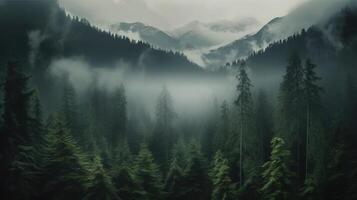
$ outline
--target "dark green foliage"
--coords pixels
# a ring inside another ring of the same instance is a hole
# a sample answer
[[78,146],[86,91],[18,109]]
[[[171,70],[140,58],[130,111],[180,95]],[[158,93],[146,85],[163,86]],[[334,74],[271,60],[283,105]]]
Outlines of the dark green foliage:
[[220,150],[219,149],[225,153],[228,153],[229,149],[230,149],[228,140],[230,139],[231,127],[230,113],[227,102],[225,101],[224,101],[221,106],[220,120],[219,123],[218,130],[216,134],[215,141],[214,139],[216,146],[215,144],[215,149],[218,150]]
[[190,154],[189,162],[184,172],[185,173],[184,180],[184,199],[189,200],[202,200],[209,199],[211,191],[211,182],[208,173],[208,169],[207,164],[202,155],[196,144],[191,144],[190,149]]
[[31,97],[32,93],[28,88],[29,77],[22,73],[17,62],[9,62],[7,66],[5,80],[3,84],[4,93],[3,98],[3,102],[4,112],[2,117],[3,127],[1,127],[0,140],[0,175],[3,180],[0,185],[1,191],[10,196],[10,197],[14,194],[16,187],[20,187],[24,189],[24,198],[29,198],[29,193],[31,193],[29,189],[30,185],[29,182],[34,175],[34,171],[36,168],[36,162],[33,160],[34,156],[35,150],[31,143],[31,133],[29,126],[31,122],[30,109]]
[[78,109],[75,90],[70,82],[68,73],[63,79],[64,86],[63,91],[62,105],[62,109],[63,115],[69,129],[71,135],[72,134],[78,141],[81,137],[80,130],[78,119],[79,121]]
[[211,198],[213,200],[226,200],[233,199],[233,186],[231,178],[229,176],[230,169],[229,168],[227,159],[223,158],[222,154],[219,150],[215,155],[214,160],[214,164],[213,169],[211,173],[211,176],[213,187]]
[[167,199],[173,200],[177,200],[184,199],[184,194],[185,188],[183,187],[184,185],[184,175],[183,171],[179,165],[177,159],[174,157],[171,163],[170,168],[165,181],[165,188],[164,186],[165,191],[167,194]]
[[[142,64],[148,71],[148,73],[183,72],[191,72],[195,73],[201,71],[198,66],[190,62],[183,54],[170,51],[158,50],[154,49],[148,44],[138,41],[132,41],[128,38],[109,33],[91,25],[87,20],[68,16],[55,0],[18,1],[7,0],[0,7],[0,23],[3,30],[9,30],[0,32],[0,44],[9,48],[2,48],[0,51],[0,60],[6,59],[15,54],[26,62],[28,61],[35,66],[37,70],[41,70],[46,69],[54,58],[62,57],[66,58],[80,56],[87,60],[92,64],[104,66],[115,66],[119,59],[134,66],[130,69],[134,71],[139,70]],[[32,50],[30,44],[29,33],[33,33],[36,31],[43,38],[38,48],[38,53],[34,56],[29,53]],[[145,54],[145,59],[140,57]],[[41,87],[46,89],[46,86]]]
[[263,173],[264,185],[261,189],[261,191],[264,195],[264,199],[273,200],[284,200],[293,199],[292,186],[293,188],[292,177],[293,175],[289,168],[288,164],[290,157],[290,151],[286,150],[286,146],[284,140],[276,137],[272,139],[271,146],[272,150],[270,160],[263,165],[264,171]]
[[289,141],[287,145],[294,148],[293,154],[295,159],[296,169],[297,175],[299,180],[299,184],[302,184],[305,176],[305,168],[306,166],[303,161],[305,161],[305,153],[306,137],[304,129],[305,125],[304,98],[304,69],[301,62],[300,58],[298,54],[294,52],[289,58],[288,63],[284,77],[280,87],[280,93],[279,100],[280,106],[279,110],[280,114],[280,128],[279,130],[284,140]]
[[319,199],[318,195],[317,188],[318,187],[316,182],[313,177],[307,177],[305,180],[304,187],[302,188],[301,195],[301,199],[308,200],[312,200]]
[[124,200],[139,199],[148,199],[146,195],[146,191],[144,191],[137,181],[133,171],[129,166],[122,166],[114,169],[112,173],[113,181],[117,189],[117,193],[120,198]]
[[91,171],[91,176],[88,183],[84,198],[82,199],[87,200],[96,200],[100,199],[105,200],[117,200],[121,199],[117,194],[116,189],[111,179],[111,178],[104,169],[99,156],[96,156],[94,160],[93,167]]
[[270,153],[270,142],[272,138],[273,134],[273,113],[272,108],[268,101],[266,93],[264,91],[260,91],[258,95],[257,101],[256,112],[256,123],[257,131],[259,139],[260,155],[261,155],[260,160],[264,161],[264,162],[268,160]]
[[162,199],[163,191],[163,186],[161,176],[159,169],[159,167],[155,164],[154,159],[150,151],[147,146],[148,145],[143,144],[139,153],[136,159],[134,168],[135,172],[135,178],[145,192],[144,195],[148,200],[153,200]]
[[85,190],[90,180],[90,165],[89,161],[79,148],[77,144],[69,133],[68,129],[64,120],[60,115],[54,117],[53,121],[51,122],[49,131],[46,137],[46,147],[44,155],[46,155],[43,168],[45,179],[43,189],[43,193],[44,197],[52,199],[77,199],[84,196]]
[[235,102],[234,102],[237,107],[238,111],[237,116],[238,120],[239,132],[239,139],[234,139],[239,142],[239,169],[240,185],[243,186],[245,177],[246,173],[244,170],[249,162],[255,155],[252,151],[254,149],[252,143],[247,139],[246,135],[253,136],[254,131],[252,130],[253,126],[253,102],[252,98],[251,89],[252,85],[247,73],[246,69],[246,65],[245,61],[239,61],[239,70],[237,78],[238,82],[237,88],[238,96]]

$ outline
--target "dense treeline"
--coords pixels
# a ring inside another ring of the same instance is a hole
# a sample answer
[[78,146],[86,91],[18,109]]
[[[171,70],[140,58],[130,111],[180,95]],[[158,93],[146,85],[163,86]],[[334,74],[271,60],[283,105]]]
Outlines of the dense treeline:
[[164,87],[157,100],[155,121],[144,120],[128,113],[125,86],[120,84],[115,92],[108,94],[96,88],[91,88],[85,101],[77,97],[76,92],[67,77],[63,77],[62,105],[58,108],[57,112],[51,113],[42,108],[40,96],[29,85],[31,77],[23,72],[20,63],[10,62],[7,66],[2,85],[1,147],[0,151],[1,195],[16,199],[194,199],[226,199],[352,199],[356,198],[357,163],[355,157],[357,150],[355,145],[357,128],[354,122],[357,116],[357,88],[354,76],[346,77],[344,86],[346,95],[338,113],[332,113],[330,109],[323,104],[323,93],[330,88],[321,88],[320,78],[316,71],[317,66],[310,59],[302,60],[297,53],[292,53],[288,59],[285,74],[281,83],[277,104],[271,104],[268,93],[261,91],[257,94],[251,91],[255,83],[250,80],[245,61],[238,61],[236,97],[233,102],[228,99],[219,105],[218,100],[211,108],[207,118],[202,120],[200,128],[196,128],[189,123],[175,124],[177,117],[169,90]]

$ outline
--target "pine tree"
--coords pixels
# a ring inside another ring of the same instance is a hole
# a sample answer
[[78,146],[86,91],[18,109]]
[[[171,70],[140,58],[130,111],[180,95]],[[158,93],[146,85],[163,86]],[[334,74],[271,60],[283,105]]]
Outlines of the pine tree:
[[127,200],[134,199],[142,199],[144,200],[149,198],[147,196],[146,198],[146,193],[143,189],[139,184],[135,177],[135,175],[132,169],[127,165],[121,165],[120,167],[113,169],[112,173],[113,181],[117,189],[117,195],[124,200],[129,199]]
[[229,172],[230,170],[228,164],[228,160],[223,158],[222,154],[219,150],[215,156],[214,163],[214,167],[211,173],[213,188],[211,199],[214,200],[220,200],[227,199],[225,200],[233,199],[232,186],[232,181],[230,177],[229,176]]
[[128,145],[126,141],[124,140],[118,144],[115,149],[112,156],[112,164],[114,167],[115,168],[119,168],[126,165],[127,166],[132,164],[133,162],[133,158],[132,160],[133,155],[131,153]]
[[155,163],[152,154],[148,148],[147,145],[143,144],[139,153],[136,159],[134,170],[135,170],[135,178],[145,192],[145,196],[150,200],[155,200],[160,199],[162,198],[163,186],[161,180],[161,175],[158,167]]
[[117,200],[121,199],[117,194],[116,189],[113,183],[111,178],[104,169],[99,156],[97,155],[94,160],[93,166],[94,166],[92,170],[91,171],[91,176],[87,185],[85,195],[83,199],[86,200],[99,200],[97,199],[106,200]]
[[226,101],[224,101],[221,106],[221,113],[219,126],[218,131],[216,134],[216,138],[215,139],[216,145],[215,149],[218,150],[220,149],[221,150],[226,153],[228,153],[227,152],[229,148],[227,142],[228,138],[229,140],[230,132],[230,115],[228,105]]
[[182,170],[178,163],[177,159],[175,157],[171,163],[169,171],[165,181],[165,191],[167,194],[167,199],[174,200],[176,200],[185,199],[183,198],[184,190],[183,186],[184,182],[184,178],[183,180],[184,175]]
[[250,88],[252,87],[251,82],[246,71],[246,63],[241,60],[239,68],[239,73],[237,77],[238,81],[237,89],[238,93],[238,97],[235,102],[235,103],[238,108],[238,113],[240,132],[239,142],[240,142],[239,146],[240,150],[240,157],[239,161],[240,165],[240,185],[242,186],[244,182],[244,171],[243,173],[244,165],[244,156],[246,149],[244,149],[245,143],[245,134],[247,134],[248,129],[251,128],[252,117],[253,111],[253,102],[251,93]]
[[34,160],[34,149],[31,143],[31,133],[29,126],[31,121],[30,110],[30,104],[32,93],[28,88],[29,77],[22,73],[17,63],[15,62],[9,62],[7,66],[4,85],[4,92],[3,96],[4,110],[2,118],[3,124],[0,135],[0,174],[2,181],[1,180],[0,190],[2,194],[7,195],[11,198],[16,199],[12,195],[16,195],[16,187],[24,189],[22,195],[25,196],[17,195],[21,198],[29,198],[31,187],[30,183],[34,176],[33,170],[36,168],[36,164]]
[[207,165],[201,153],[196,144],[191,144],[190,149],[190,156],[188,165],[185,170],[184,183],[184,188],[185,192],[184,195],[184,199],[189,200],[202,200],[209,199],[211,191],[211,182],[208,173]]
[[[305,171],[306,178],[309,173],[309,152],[311,148],[309,148],[311,142],[310,139],[310,134],[314,134],[315,138],[319,135],[319,138],[314,145],[318,145],[318,143],[324,143],[323,139],[325,138],[320,135],[323,133],[315,133],[317,132],[311,133],[312,129],[318,125],[317,123],[321,123],[321,117],[319,116],[321,113],[321,98],[320,94],[323,89],[316,83],[321,79],[317,76],[315,71],[316,65],[312,63],[310,59],[307,59],[305,65],[304,88],[304,97],[306,104],[306,142]],[[314,130],[316,131],[316,127]]]
[[305,171],[305,138],[303,133],[305,133],[303,128],[305,123],[304,116],[305,118],[304,109],[304,69],[301,63],[300,57],[297,53],[293,53],[289,59],[287,68],[286,69],[286,73],[283,78],[283,82],[281,83],[279,100],[280,106],[280,132],[284,139],[288,141],[288,145],[295,148],[294,154],[297,174],[300,186],[303,182]]
[[176,115],[174,111],[172,103],[172,99],[166,86],[162,91],[159,97],[156,108],[156,123],[152,141],[150,146],[156,159],[157,159],[163,170],[166,171],[168,167],[167,163],[169,162],[170,153],[175,140],[173,132],[173,121]]
[[264,170],[263,175],[264,185],[260,190],[263,194],[264,198],[270,200],[285,200],[292,199],[292,173],[289,168],[288,164],[290,157],[290,152],[286,149],[284,140],[276,137],[272,139],[271,146],[272,150],[270,160],[263,165]]
[[256,124],[260,142],[259,144],[261,157],[260,159],[264,162],[268,160],[270,153],[270,142],[272,138],[273,134],[273,124],[272,117],[273,119],[272,109],[268,102],[266,94],[262,91],[260,91],[258,95],[256,110]]
[[55,199],[78,199],[83,196],[90,177],[90,168],[88,159],[81,151],[73,138],[70,134],[65,122],[64,117],[56,115],[49,126],[49,131],[46,137],[46,147],[44,150],[45,159],[44,173],[44,198]]

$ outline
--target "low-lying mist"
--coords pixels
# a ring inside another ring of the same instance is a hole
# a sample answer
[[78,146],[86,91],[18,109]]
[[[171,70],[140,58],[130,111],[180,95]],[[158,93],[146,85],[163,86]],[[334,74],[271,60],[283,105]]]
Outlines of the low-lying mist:
[[214,101],[222,102],[224,100],[232,102],[235,96],[236,80],[234,76],[223,76],[219,78],[202,75],[202,77],[171,76],[167,75],[163,76],[151,76],[144,73],[130,72],[130,65],[118,61],[117,68],[109,68],[92,66],[80,58],[74,58],[72,59],[60,59],[53,62],[49,69],[50,74],[56,79],[61,80],[66,76],[76,91],[79,101],[84,102],[88,99],[87,95],[89,90],[98,89],[108,95],[113,94],[123,83],[128,103],[128,115],[138,109],[143,109],[150,114],[151,118],[155,116],[155,110],[158,98],[161,92],[166,88],[170,94],[173,101],[173,106],[178,118],[193,117],[197,117],[204,116],[206,112],[213,108]]

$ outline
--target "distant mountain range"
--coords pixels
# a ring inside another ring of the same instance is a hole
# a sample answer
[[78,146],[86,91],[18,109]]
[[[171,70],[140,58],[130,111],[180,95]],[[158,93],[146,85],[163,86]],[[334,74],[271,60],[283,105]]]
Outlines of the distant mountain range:
[[215,66],[219,66],[226,63],[226,62],[230,62],[236,59],[246,57],[255,51],[259,50],[269,45],[276,38],[274,34],[269,30],[274,26],[281,22],[283,18],[275,18],[261,28],[258,32],[254,34],[248,35],[229,44],[210,51],[210,52],[202,56],[206,64]]
[[139,22],[131,23],[120,23],[111,25],[110,28],[111,32],[126,36],[132,39],[144,41],[154,46],[162,49],[179,50],[188,50],[210,48],[228,43],[253,31],[256,30],[259,25],[258,21],[252,18],[248,18],[240,20],[232,21],[227,20],[223,20],[212,23],[206,23],[195,21],[189,23],[182,27],[169,31],[164,31],[159,29]]

